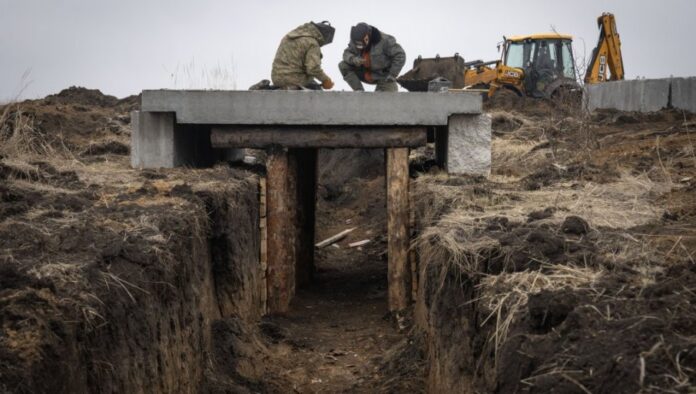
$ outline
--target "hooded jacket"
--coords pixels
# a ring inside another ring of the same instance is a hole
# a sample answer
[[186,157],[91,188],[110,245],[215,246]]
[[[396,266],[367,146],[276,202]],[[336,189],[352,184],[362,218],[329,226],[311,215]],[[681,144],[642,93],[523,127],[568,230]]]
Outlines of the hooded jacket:
[[[381,32],[376,27],[372,26],[372,33],[370,39],[369,49],[370,53],[370,65],[369,70],[374,81],[384,80],[389,76],[396,78],[401,71],[405,63],[406,57],[405,52],[393,36]],[[356,48],[352,40],[343,52],[343,60],[348,64],[352,66],[357,67],[362,56],[362,51]]]
[[319,47],[325,44],[322,34],[312,23],[306,23],[293,30],[283,37],[276,53],[273,63],[271,77],[274,85],[282,88],[292,86],[305,86],[317,79],[322,82],[329,79],[321,67],[322,54]]

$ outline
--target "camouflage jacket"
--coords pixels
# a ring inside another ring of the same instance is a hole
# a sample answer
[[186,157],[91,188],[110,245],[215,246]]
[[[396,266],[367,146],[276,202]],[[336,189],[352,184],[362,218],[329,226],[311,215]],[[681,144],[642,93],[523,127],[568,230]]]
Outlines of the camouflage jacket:
[[[396,78],[401,71],[405,63],[406,57],[405,52],[393,36],[381,32],[376,28],[372,26],[372,34],[370,48],[370,71],[375,81],[383,80],[390,76]],[[356,48],[352,41],[351,41],[343,54],[343,60],[351,66],[357,66],[362,56],[361,51]]]
[[321,56],[320,46],[324,44],[324,39],[319,30],[310,23],[306,23],[293,30],[283,37],[277,51],[273,62],[271,78],[274,85],[279,87],[298,86],[304,86],[314,81],[315,78],[322,82],[329,78],[321,68]]

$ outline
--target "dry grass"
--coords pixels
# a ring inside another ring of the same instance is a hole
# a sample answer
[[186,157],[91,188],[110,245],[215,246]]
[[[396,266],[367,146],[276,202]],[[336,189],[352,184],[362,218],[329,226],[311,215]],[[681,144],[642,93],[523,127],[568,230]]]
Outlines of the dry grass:
[[185,64],[177,64],[175,68],[169,72],[170,81],[173,89],[202,89],[225,90],[234,90],[237,88],[236,79],[236,69],[234,61],[231,57],[226,64],[221,64],[219,60],[212,66],[201,65],[196,63],[195,58]]
[[25,112],[21,103],[14,102],[4,106],[0,113],[0,153],[3,157],[25,162],[35,160],[49,161],[54,158],[68,158],[77,161],[73,152],[67,147],[60,134],[49,137],[35,126],[35,118]]
[[526,222],[528,216],[531,212],[548,207],[552,207],[563,213],[554,219],[560,222],[564,216],[573,215],[581,216],[590,222],[593,226],[608,229],[623,229],[645,224],[660,218],[664,209],[654,206],[654,200],[657,196],[670,190],[671,184],[667,182],[655,182],[645,175],[632,175],[625,172],[617,182],[602,184],[588,182],[579,186],[569,182],[533,191],[524,191],[502,184],[494,184],[488,193],[481,193],[481,189],[492,186],[469,187],[454,187],[443,183],[441,174],[437,176],[425,175],[416,180],[412,196],[416,205],[424,209],[421,215],[424,226],[444,225],[442,229],[429,229],[429,233],[436,231],[449,231],[458,223],[463,230],[479,226],[484,219],[503,215],[513,222]]
[[530,295],[546,290],[556,291],[566,289],[576,291],[581,289],[586,290],[593,290],[593,286],[604,274],[604,270],[585,267],[578,267],[556,264],[543,264],[540,270],[509,273],[502,273],[498,275],[485,275],[477,286],[480,296],[475,300],[487,315],[480,325],[483,326],[490,321],[494,322],[495,326],[487,340],[494,350],[496,369],[498,361],[498,351],[506,340],[512,323],[518,319],[524,310]]

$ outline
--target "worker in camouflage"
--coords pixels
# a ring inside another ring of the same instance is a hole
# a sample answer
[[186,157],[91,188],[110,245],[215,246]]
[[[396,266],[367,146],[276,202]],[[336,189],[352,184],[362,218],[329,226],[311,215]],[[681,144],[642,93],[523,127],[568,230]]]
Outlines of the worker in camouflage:
[[[284,36],[278,48],[273,62],[271,80],[276,87],[284,89],[300,89],[304,88],[315,89],[332,89],[334,84],[330,77],[324,72],[321,66],[322,53],[319,48],[332,42],[335,30],[327,21],[319,23],[309,22],[298,27]],[[315,79],[319,80],[321,84],[316,83]]]
[[344,79],[354,91],[364,91],[363,82],[376,85],[376,91],[398,91],[396,80],[404,65],[406,56],[404,51],[393,36],[383,33],[375,27],[364,23],[360,23],[351,28],[350,41],[343,55],[343,60],[339,64],[339,69]]

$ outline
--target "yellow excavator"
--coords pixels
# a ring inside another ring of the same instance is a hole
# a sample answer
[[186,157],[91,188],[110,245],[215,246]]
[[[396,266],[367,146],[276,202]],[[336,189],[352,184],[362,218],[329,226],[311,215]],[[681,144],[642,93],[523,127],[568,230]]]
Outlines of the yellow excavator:
[[[417,58],[412,69],[396,80],[409,91],[442,90],[462,90],[483,89],[489,98],[502,90],[514,92],[517,96],[527,96],[553,99],[565,95],[579,95],[580,91],[573,55],[572,43],[573,36],[555,33],[535,34],[503,38],[501,60],[486,62],[478,60],[466,63],[457,53],[453,57]],[[616,31],[615,19],[612,14],[605,13],[598,20],[600,35],[598,46],[594,49],[592,62],[588,66],[585,83],[596,83],[608,80],[623,79],[623,65],[621,56],[619,35]],[[607,78],[607,71],[611,71],[611,77]]]

